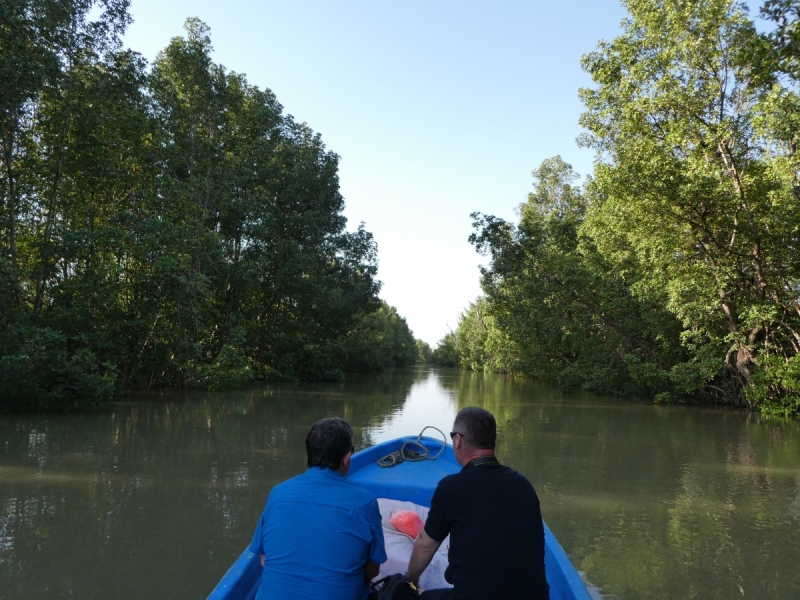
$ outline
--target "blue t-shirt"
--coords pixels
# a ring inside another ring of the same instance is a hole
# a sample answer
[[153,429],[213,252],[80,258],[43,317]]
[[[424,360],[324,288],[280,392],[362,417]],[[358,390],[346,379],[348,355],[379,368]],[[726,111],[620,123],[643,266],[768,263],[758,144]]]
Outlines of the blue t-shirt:
[[308,600],[364,600],[370,589],[364,580],[364,567],[366,563],[380,564],[386,561],[381,519],[376,499],[367,491],[348,481],[339,473],[326,468],[311,467],[304,473],[273,487],[249,548],[253,553],[265,555],[265,565],[257,600],[287,599]]

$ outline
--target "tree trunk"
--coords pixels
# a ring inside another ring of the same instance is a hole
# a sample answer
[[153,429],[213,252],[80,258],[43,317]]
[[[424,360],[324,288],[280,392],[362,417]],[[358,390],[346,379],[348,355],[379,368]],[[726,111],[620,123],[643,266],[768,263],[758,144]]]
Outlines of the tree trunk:
[[753,241],[752,255],[758,282],[758,294],[759,300],[763,302],[766,296],[766,291],[767,285],[762,254],[761,243],[761,237],[749,206],[737,166],[727,144],[719,141],[718,148],[726,168],[732,179],[738,195],[740,206],[744,213],[748,224]]
[[47,216],[40,254],[39,266],[36,283],[36,291],[33,310],[34,314],[38,315],[42,305],[46,283],[47,267],[51,258],[48,246],[51,238],[53,222],[56,216],[56,212],[58,188],[62,172],[64,153],[63,148],[66,131],[66,120],[67,114],[65,120],[59,139],[59,153],[53,180],[49,196],[49,204]]
[[15,174],[13,166],[13,132],[16,128],[16,121],[12,130],[8,130],[3,123],[2,129],[3,147],[3,155],[8,181],[8,190],[9,252],[11,256],[12,268],[12,284],[14,292],[14,298],[18,306],[22,307],[22,296],[19,284],[19,273],[16,244],[17,204],[16,197]]

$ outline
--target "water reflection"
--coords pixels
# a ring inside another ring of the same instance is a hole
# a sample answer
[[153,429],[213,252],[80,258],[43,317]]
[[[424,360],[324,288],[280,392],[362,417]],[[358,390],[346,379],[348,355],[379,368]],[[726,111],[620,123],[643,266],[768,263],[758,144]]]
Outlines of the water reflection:
[[564,394],[528,381],[466,373],[453,373],[443,381],[454,393],[459,408],[473,403],[494,411],[499,417],[501,458],[529,476],[540,492],[544,516],[580,570],[606,594],[616,598],[779,598],[800,597],[800,576],[796,567],[800,554],[798,498],[800,494],[800,430],[797,423],[764,419],[749,413],[676,407],[655,407],[577,394]]
[[271,486],[305,469],[304,438],[312,421],[325,416],[342,415],[354,425],[359,448],[399,435],[415,434],[429,423],[447,431],[457,410],[468,405],[484,406],[496,414],[500,429],[500,458],[526,474],[537,485],[546,519],[580,570],[610,598],[796,597],[800,592],[798,526],[800,522],[800,431],[796,422],[769,421],[748,413],[650,406],[579,394],[565,394],[532,382],[491,375],[421,369],[350,378],[338,384],[268,386],[243,393],[134,395],[105,411],[75,415],[0,416],[0,599],[54,597],[87,598],[204,597],[245,546]]
[[107,411],[74,415],[1,416],[0,426],[0,598],[68,597],[81,598],[204,597],[247,543],[271,486],[305,469],[304,439],[311,423],[324,416],[342,415],[355,426],[358,446],[374,444],[373,431],[381,431],[385,421],[398,414],[415,383],[423,385],[429,372],[408,370],[368,377],[356,377],[335,385],[285,385],[227,394],[173,394],[132,396]]

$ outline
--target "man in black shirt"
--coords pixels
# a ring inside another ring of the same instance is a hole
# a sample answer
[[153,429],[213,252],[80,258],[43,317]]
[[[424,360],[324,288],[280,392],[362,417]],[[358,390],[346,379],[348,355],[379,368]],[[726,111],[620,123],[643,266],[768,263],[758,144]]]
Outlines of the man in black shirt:
[[450,534],[448,580],[455,585],[453,589],[430,590],[423,593],[423,600],[490,600],[494,599],[549,600],[549,587],[545,577],[544,556],[544,533],[538,497],[530,482],[515,470],[500,464],[494,455],[496,436],[496,423],[492,413],[480,408],[470,407],[460,411],[456,417],[451,434],[455,456],[462,468],[460,472],[442,479],[435,490],[427,521],[414,546],[407,573],[407,580],[415,585],[444,539]]

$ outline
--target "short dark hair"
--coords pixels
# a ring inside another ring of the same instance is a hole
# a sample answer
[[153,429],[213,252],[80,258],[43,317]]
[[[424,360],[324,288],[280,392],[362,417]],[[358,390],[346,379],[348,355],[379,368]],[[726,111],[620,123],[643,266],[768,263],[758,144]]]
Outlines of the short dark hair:
[[454,424],[454,429],[461,433],[467,445],[477,449],[494,449],[496,444],[496,422],[494,416],[487,410],[477,407],[468,407],[463,409],[457,414]]
[[353,429],[343,418],[335,417],[322,419],[314,423],[305,440],[307,455],[307,467],[326,467],[334,471],[338,470],[345,455],[351,451],[353,443]]

